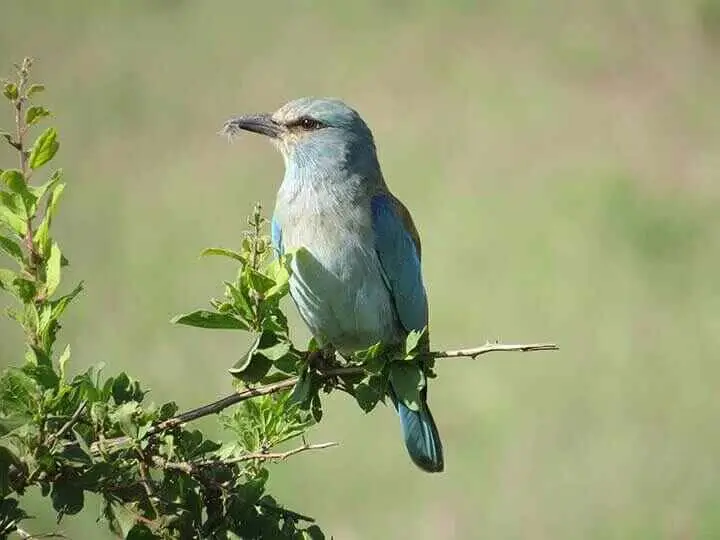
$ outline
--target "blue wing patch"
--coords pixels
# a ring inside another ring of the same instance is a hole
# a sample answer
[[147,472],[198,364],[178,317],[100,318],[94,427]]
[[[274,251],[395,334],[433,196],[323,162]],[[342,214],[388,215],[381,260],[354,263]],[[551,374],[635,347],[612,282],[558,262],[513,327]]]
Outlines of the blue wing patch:
[[381,194],[373,197],[371,204],[375,245],[386,283],[393,297],[400,322],[407,331],[420,330],[428,325],[427,299],[422,277],[419,253],[412,236],[406,227],[397,209],[394,199],[388,194]]
[[282,237],[281,230],[279,224],[273,215],[271,222],[271,241],[273,246],[281,256],[283,254]]

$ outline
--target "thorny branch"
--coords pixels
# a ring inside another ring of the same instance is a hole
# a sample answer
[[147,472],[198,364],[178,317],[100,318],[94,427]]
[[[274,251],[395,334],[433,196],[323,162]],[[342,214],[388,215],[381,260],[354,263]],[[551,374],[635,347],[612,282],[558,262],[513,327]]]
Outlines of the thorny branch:
[[320,450],[332,447],[338,446],[338,442],[326,442],[328,443],[310,444],[306,443],[301,446],[284,452],[254,452],[231,458],[225,459],[214,459],[197,462],[188,462],[168,461],[159,456],[153,456],[153,462],[158,468],[177,470],[190,474],[199,468],[217,465],[231,465],[242,462],[255,460],[262,461],[282,461],[294,455],[307,451]]
[[[159,423],[148,430],[146,436],[154,435],[182,425],[194,420],[217,413],[233,405],[253,398],[278,392],[291,388],[298,382],[298,377],[291,377],[285,380],[275,383],[251,388],[231,394],[214,402],[191,410]],[[552,343],[515,344],[504,344],[487,342],[485,345],[473,348],[430,352],[429,356],[435,359],[465,357],[475,359],[479,356],[493,352],[527,352],[559,350],[559,345]],[[343,367],[321,371],[320,376],[327,378],[363,373],[363,367]],[[98,452],[126,444],[131,441],[127,436],[103,441],[102,447],[96,442],[91,445],[92,452]]]
[[21,539],[26,540],[54,539],[67,539],[67,537],[61,533],[52,533],[32,534],[28,532],[23,529],[18,527],[14,531]]
[[[298,377],[292,377],[280,382],[253,388],[234,393],[210,404],[188,411],[157,425],[154,430],[149,430],[151,435],[202,417],[217,413],[232,405],[252,398],[277,392],[293,387],[298,381]],[[474,359],[481,355],[493,352],[526,352],[559,350],[558,345],[551,343],[517,344],[504,344],[488,342],[484,345],[476,348],[430,352],[429,356],[435,359],[466,357]],[[339,376],[363,373],[362,367],[346,367],[331,369],[321,372],[322,376],[329,378]]]

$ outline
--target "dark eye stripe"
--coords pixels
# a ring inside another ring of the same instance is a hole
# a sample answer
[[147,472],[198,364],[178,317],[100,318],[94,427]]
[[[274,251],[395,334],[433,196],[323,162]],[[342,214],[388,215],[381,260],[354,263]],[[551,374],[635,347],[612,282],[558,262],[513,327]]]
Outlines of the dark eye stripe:
[[324,124],[317,120],[309,117],[302,117],[289,124],[288,123],[288,127],[298,127],[309,131],[318,129],[324,127]]

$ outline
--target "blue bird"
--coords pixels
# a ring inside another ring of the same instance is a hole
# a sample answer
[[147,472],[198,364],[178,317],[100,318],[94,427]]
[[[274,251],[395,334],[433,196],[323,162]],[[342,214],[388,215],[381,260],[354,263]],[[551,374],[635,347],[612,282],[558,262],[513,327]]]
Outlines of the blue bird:
[[[272,223],[272,243],[279,252],[304,247],[310,256],[294,258],[290,292],[301,316],[317,340],[324,345],[331,345],[342,354],[349,354],[380,342],[390,344],[403,342],[410,331],[423,329],[428,323],[427,297],[422,278],[420,240],[409,211],[389,190],[381,172],[371,131],[357,112],[338,99],[301,98],[287,103],[275,112],[239,116],[227,121],[226,131],[233,133],[244,130],[268,136],[282,153],[286,172],[278,192]],[[419,411],[413,410],[396,397],[391,378],[389,393],[399,415],[406,447],[413,462],[427,472],[441,472],[444,466],[442,444],[427,402],[427,387],[418,390]]]

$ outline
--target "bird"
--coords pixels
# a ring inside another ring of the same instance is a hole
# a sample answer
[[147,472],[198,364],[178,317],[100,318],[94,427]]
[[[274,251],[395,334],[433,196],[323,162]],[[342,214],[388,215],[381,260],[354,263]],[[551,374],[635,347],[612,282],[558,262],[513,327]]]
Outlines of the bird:
[[[305,97],[290,101],[271,113],[245,114],[229,118],[223,130],[232,136],[245,131],[267,136],[282,154],[285,167],[271,222],[271,237],[274,248],[280,253],[302,247],[309,256],[293,261],[290,293],[301,317],[317,341],[347,355],[378,343],[401,344],[411,331],[421,331],[428,326],[428,299],[422,276],[420,238],[408,208],[389,190],[382,173],[372,132],[359,113],[340,99]],[[439,433],[427,402],[427,385],[417,390],[415,411],[398,398],[391,377],[388,392],[399,416],[405,445],[412,461],[425,472],[441,472],[444,468],[443,449]]]

